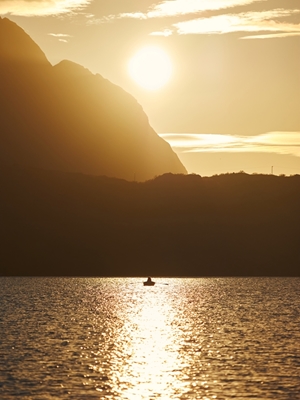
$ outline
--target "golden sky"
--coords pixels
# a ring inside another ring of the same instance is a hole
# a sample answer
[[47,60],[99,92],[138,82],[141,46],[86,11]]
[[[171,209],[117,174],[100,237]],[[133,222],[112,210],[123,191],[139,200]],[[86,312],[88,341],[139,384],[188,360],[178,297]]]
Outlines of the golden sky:
[[[63,59],[72,60],[103,76],[132,94],[144,108],[154,129],[171,144],[189,171],[205,175],[238,171],[265,173],[270,173],[272,167],[275,174],[300,174],[300,0],[176,0],[162,1],[140,0],[0,0],[0,15],[8,17],[22,27],[42,49],[51,63],[55,64]],[[172,73],[163,86],[155,90],[140,86],[128,73],[128,65],[133,56],[147,46],[159,48],[168,56],[172,66]]]

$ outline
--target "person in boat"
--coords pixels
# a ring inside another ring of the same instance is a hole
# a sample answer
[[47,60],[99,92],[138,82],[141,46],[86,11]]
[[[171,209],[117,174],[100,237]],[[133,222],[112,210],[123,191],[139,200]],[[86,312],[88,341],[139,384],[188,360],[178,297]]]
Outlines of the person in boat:
[[149,283],[153,283],[153,280],[152,282],[151,277],[148,277],[146,282]]

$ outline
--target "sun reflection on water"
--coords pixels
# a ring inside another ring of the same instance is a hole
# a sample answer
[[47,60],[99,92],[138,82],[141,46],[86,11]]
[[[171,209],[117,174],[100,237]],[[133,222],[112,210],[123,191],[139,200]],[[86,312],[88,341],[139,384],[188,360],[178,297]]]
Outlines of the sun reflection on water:
[[170,391],[175,392],[178,387],[178,393],[182,391],[183,380],[180,376],[180,366],[177,340],[175,340],[175,330],[171,323],[174,312],[171,304],[168,300],[168,288],[156,286],[156,287],[141,288],[144,292],[140,300],[135,313],[132,313],[131,307],[128,307],[125,322],[120,336],[117,340],[116,346],[123,348],[127,345],[127,359],[123,359],[123,364],[119,370],[115,379],[116,384],[122,380],[126,386],[122,393],[122,397],[131,400],[136,399],[156,397],[168,398]]
[[[200,293],[198,283],[193,291],[193,285],[189,284],[187,293],[185,284],[174,279],[170,280],[170,285],[158,281],[155,287],[145,287],[132,278],[130,284],[120,286],[120,291],[114,291],[114,296],[108,296],[108,305],[106,318],[110,323],[102,328],[102,335],[104,339],[98,351],[93,353],[94,362],[88,367],[97,375],[89,379],[96,378],[98,391],[106,398],[120,398],[129,400],[162,398],[166,399],[177,398],[183,399],[198,398],[201,393],[202,399],[212,399],[216,398],[211,391],[212,387],[221,387],[212,371],[211,359],[220,357],[218,350],[210,347],[214,342],[213,330],[220,328],[215,324],[210,324],[209,314],[200,313],[204,302],[210,304],[209,286],[203,286]],[[191,300],[196,297],[197,302]],[[96,326],[95,331],[100,329]]]

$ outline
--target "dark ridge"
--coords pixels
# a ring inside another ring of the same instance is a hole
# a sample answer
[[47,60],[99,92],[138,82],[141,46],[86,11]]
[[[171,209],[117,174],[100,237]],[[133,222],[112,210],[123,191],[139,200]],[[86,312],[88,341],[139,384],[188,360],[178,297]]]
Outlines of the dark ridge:
[[1,250],[0,258],[2,275],[20,275],[115,276],[299,276],[300,254],[299,246],[300,228],[300,176],[283,177],[263,175],[231,174],[205,178],[199,176],[165,175],[143,183],[131,182],[117,179],[34,169],[7,168],[0,169]]

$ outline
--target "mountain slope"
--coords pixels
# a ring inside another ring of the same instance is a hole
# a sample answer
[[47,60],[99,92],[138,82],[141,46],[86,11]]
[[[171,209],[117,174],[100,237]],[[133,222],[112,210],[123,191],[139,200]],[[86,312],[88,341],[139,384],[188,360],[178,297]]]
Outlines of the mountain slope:
[[94,75],[83,67],[69,61],[64,61],[53,67],[40,49],[21,28],[6,18],[0,20],[0,160],[0,164],[15,164],[97,175],[104,175],[132,180],[144,181],[167,172],[186,174],[186,170],[168,144],[156,134],[149,124],[148,119],[142,108],[133,97],[98,74]]

